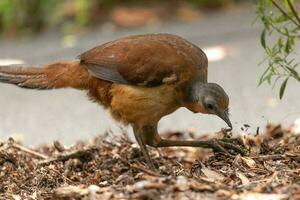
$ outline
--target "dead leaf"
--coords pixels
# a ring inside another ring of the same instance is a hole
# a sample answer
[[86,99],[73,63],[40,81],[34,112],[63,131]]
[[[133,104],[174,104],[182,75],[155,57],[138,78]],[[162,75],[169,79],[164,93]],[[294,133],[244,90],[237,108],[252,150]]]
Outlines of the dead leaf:
[[287,196],[288,195],[280,194],[273,194],[257,193],[253,193],[249,192],[251,193],[244,193],[239,195],[235,195],[231,198],[234,200],[281,200],[286,198]]
[[221,174],[220,174],[217,172],[210,169],[209,169],[203,165],[201,169],[202,173],[209,179],[211,179],[213,181],[222,181],[226,178]]
[[248,178],[241,172],[237,172],[236,175],[241,181],[242,183],[242,185],[249,185],[250,182]]
[[256,163],[252,158],[248,157],[241,157],[241,159],[244,165],[245,165],[250,168],[252,168],[256,167]]
[[213,192],[214,191],[212,187],[210,185],[201,183],[197,181],[193,180],[189,180],[189,185],[190,189],[194,190],[195,191],[209,191]]
[[188,187],[189,187],[187,178],[183,176],[178,176],[176,179],[176,186],[180,191],[184,191],[188,189]]

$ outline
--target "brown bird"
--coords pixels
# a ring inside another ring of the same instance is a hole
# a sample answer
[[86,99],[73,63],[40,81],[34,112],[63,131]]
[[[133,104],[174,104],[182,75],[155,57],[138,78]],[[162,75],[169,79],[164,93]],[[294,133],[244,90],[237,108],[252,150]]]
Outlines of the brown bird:
[[40,67],[28,67],[8,66],[0,67],[0,82],[14,84],[20,87],[34,89],[53,89],[70,87],[81,90],[87,90],[90,99],[99,103],[109,110],[114,119],[123,123],[132,125],[135,137],[150,168],[155,169],[147,150],[146,145],[157,147],[180,146],[197,146],[218,149],[231,148],[231,145],[221,145],[211,141],[178,141],[162,139],[157,133],[157,124],[162,117],[171,113],[181,107],[185,107],[195,113],[215,114],[224,120],[230,128],[232,127],[228,114],[229,99],[222,87],[215,83],[207,83],[207,72],[208,62],[205,53],[198,47],[179,36],[168,34],[149,34],[122,38],[96,47],[80,55],[79,60],[69,61],[61,61]]

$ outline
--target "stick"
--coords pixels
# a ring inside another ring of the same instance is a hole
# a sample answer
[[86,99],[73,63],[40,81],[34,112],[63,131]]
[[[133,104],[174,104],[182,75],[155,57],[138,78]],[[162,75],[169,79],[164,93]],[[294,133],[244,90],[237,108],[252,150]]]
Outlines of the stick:
[[296,21],[285,12],[275,1],[276,0],[271,0],[274,6],[284,15],[288,18],[299,28],[300,28],[300,25],[296,22],[298,21]]
[[143,167],[139,166],[138,165],[129,163],[128,161],[120,157],[119,159],[125,164],[129,166],[129,167],[140,171],[152,176],[161,177],[162,177],[162,175],[153,171],[147,169]]
[[289,6],[297,20],[300,25],[300,18],[296,10],[290,0],[287,0]]
[[285,157],[285,155],[279,154],[275,154],[271,155],[261,155],[249,157],[253,159],[266,160],[277,160],[284,159]]
[[16,143],[14,142],[9,142],[9,146],[19,150],[25,152],[41,159],[48,159],[48,156],[45,155],[38,152],[32,150]]
[[89,155],[91,155],[96,151],[100,149],[97,147],[92,147],[85,149],[81,149],[70,152],[65,153],[57,155],[57,156],[49,158],[50,159],[44,160],[38,163],[40,165],[46,165],[56,161],[63,161],[75,158],[83,157]]
[[162,175],[160,175],[160,174],[153,171],[147,169],[141,166],[135,165],[137,164],[130,164],[128,163],[131,168],[138,170],[147,174],[152,175],[150,176],[162,177]]

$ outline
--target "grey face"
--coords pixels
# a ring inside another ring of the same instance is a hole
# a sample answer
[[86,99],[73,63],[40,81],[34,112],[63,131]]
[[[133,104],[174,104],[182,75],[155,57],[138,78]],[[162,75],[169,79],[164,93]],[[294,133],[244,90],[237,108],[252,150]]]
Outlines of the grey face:
[[232,125],[229,118],[229,98],[225,91],[224,91],[222,87],[217,84],[213,83],[199,83],[194,86],[193,93],[194,97],[194,101],[198,101],[202,106],[204,111],[204,113],[213,114],[218,116],[225,121],[230,128],[232,128]]
[[203,102],[203,104],[207,113],[216,115],[218,116],[226,122],[228,126],[232,129],[232,125],[230,120],[229,118],[229,114],[228,103],[222,101],[225,101],[222,99],[217,98],[216,96],[210,95],[208,97],[204,97]]

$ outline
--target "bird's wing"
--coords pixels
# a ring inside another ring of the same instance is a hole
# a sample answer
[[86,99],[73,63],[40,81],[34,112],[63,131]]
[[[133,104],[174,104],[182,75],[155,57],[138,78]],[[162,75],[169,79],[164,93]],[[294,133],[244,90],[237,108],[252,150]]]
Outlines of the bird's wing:
[[172,83],[181,79],[199,79],[205,83],[207,80],[207,59],[204,53],[198,48],[180,37],[166,34],[158,34],[156,35],[149,35],[133,36],[113,41],[94,48],[86,52],[79,56],[81,62],[89,71],[92,75],[100,79],[116,83],[138,85],[149,87],[164,84]]

